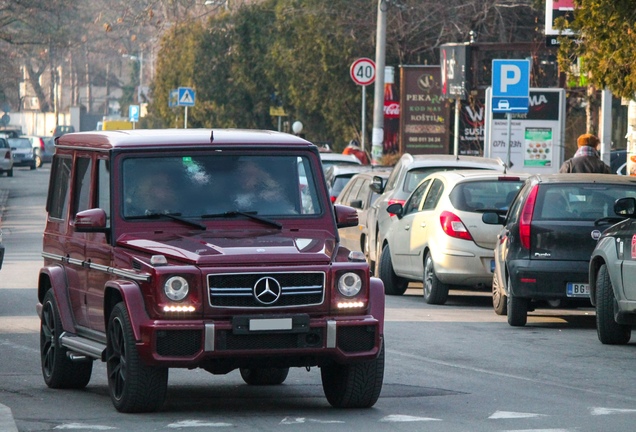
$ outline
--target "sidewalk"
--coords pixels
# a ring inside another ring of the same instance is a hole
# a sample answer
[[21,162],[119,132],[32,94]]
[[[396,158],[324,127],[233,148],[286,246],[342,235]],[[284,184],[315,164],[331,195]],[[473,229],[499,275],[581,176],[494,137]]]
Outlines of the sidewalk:
[[[19,432],[15,424],[10,408],[0,404],[0,431],[5,432]],[[0,189],[0,230],[1,228],[2,217],[5,210],[8,197],[8,190],[4,189]]]

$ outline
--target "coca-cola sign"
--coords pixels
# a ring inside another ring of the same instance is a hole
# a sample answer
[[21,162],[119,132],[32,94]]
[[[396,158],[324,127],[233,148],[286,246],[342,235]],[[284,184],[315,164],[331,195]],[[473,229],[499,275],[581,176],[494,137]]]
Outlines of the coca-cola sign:
[[384,103],[384,117],[387,118],[395,119],[399,118],[400,114],[400,106],[399,102],[395,101],[389,101],[385,100]]

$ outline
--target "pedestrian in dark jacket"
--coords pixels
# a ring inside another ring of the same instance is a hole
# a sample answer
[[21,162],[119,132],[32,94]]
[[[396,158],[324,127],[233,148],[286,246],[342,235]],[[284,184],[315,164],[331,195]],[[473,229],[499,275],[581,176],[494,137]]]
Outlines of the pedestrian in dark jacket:
[[573,157],[564,162],[560,169],[559,173],[611,173],[610,167],[601,160],[598,150],[600,145],[600,141],[598,137],[592,134],[583,134],[578,137],[577,142],[578,148]]

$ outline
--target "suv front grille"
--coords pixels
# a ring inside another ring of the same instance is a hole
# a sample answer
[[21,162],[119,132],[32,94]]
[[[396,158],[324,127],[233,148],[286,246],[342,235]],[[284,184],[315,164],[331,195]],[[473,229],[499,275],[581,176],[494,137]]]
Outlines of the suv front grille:
[[324,300],[325,272],[302,272],[300,273],[250,273],[228,274],[214,274],[208,275],[208,281],[210,305],[215,307],[242,308],[291,307],[321,304]]

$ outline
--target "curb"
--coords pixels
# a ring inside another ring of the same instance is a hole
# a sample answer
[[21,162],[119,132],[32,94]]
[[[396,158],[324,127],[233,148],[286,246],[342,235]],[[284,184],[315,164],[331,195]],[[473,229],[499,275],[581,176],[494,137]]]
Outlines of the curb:
[[7,432],[18,432],[17,428],[14,421],[11,410],[7,407],[1,404],[0,405],[0,431]]

